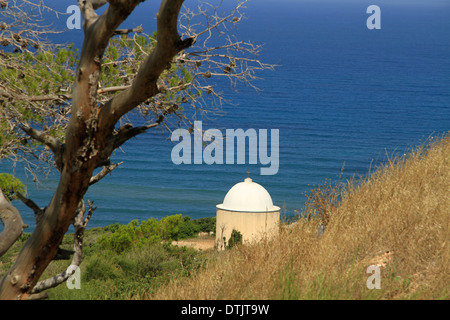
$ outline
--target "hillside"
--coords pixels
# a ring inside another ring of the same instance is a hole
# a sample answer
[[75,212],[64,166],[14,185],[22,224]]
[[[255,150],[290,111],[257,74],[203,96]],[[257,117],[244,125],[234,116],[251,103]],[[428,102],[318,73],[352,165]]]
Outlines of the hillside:
[[[338,186],[326,185],[312,191],[304,213],[308,216],[319,215],[319,219],[301,219],[293,225],[281,228],[278,237],[252,245],[242,246],[220,253],[209,259],[207,266],[195,275],[185,279],[173,279],[170,284],[161,288],[154,294],[146,294],[146,299],[450,299],[450,252],[449,248],[450,202],[450,136],[438,140],[434,139],[426,146],[415,149],[407,157],[392,159],[385,165],[370,173],[366,179],[347,182]],[[380,289],[368,289],[377,282],[371,278],[373,270],[367,267],[375,265],[380,272],[379,283]],[[328,224],[322,236],[316,234],[319,223]]]
[[[370,173],[364,179],[348,181],[338,185],[325,184],[310,191],[303,215],[297,222],[280,226],[280,236],[251,245],[239,246],[220,252],[198,246],[215,242],[212,236],[191,238],[198,232],[213,230],[211,218],[195,220],[177,215],[160,220],[134,221],[127,225],[115,225],[87,230],[84,245],[84,260],[81,266],[81,290],[70,290],[64,285],[48,291],[50,299],[294,299],[450,299],[450,252],[449,248],[450,202],[450,135],[412,151],[407,157],[392,159],[385,165]],[[0,258],[0,274],[4,274],[13,262],[27,234],[7,254]],[[53,261],[43,277],[53,276],[67,267],[67,261]],[[161,242],[163,235],[148,234],[151,225],[167,226],[163,230],[170,241]],[[368,289],[375,284],[373,266],[379,270],[379,289]],[[64,248],[71,249],[73,234],[67,234],[63,244]],[[322,235],[317,232],[321,224],[327,225]],[[179,223],[167,225],[166,220]],[[174,234],[178,241],[173,241]]]

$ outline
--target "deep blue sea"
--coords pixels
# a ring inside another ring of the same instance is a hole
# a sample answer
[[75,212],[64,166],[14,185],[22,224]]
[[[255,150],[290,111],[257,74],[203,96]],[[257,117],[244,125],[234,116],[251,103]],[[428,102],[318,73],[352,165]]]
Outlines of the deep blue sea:
[[[248,174],[269,191],[275,204],[283,208],[283,214],[289,216],[304,206],[304,192],[328,180],[346,179],[354,175],[364,175],[372,168],[394,154],[407,153],[410,149],[450,130],[450,2],[446,0],[387,1],[383,0],[337,1],[254,0],[247,3],[246,18],[234,32],[240,39],[265,45],[259,57],[264,62],[278,65],[274,71],[265,71],[257,75],[264,79],[254,82],[262,91],[256,92],[250,87],[238,86],[236,91],[230,89],[227,82],[219,83],[220,89],[232,103],[222,105],[224,115],[213,119],[203,119],[203,129],[279,129],[279,169],[276,175],[259,175],[262,164],[220,165],[176,165],[172,163],[171,152],[174,145],[167,133],[155,130],[130,141],[114,155],[113,162],[124,161],[114,172],[89,190],[86,199],[93,200],[98,208],[90,222],[90,226],[104,226],[115,222],[126,223],[134,219],[158,218],[179,213],[196,218],[214,216],[216,204],[222,203],[225,194],[232,186],[246,178]],[[22,170],[16,169],[16,175],[28,183],[28,196],[42,206],[47,206],[57,182],[56,173],[39,186],[28,180]],[[154,25],[155,1],[148,1],[141,5],[128,21],[126,26],[143,25],[144,31],[151,33]],[[381,10],[381,29],[369,30],[366,25],[368,5],[378,5]],[[83,34],[80,29],[64,32],[64,39],[80,44]],[[34,224],[33,212],[16,201],[26,223]],[[3,162],[0,171],[13,172],[9,166]],[[59,1],[57,5],[63,7],[76,1]],[[60,23],[64,26],[66,17],[62,17]],[[188,6],[197,1],[187,1]]]

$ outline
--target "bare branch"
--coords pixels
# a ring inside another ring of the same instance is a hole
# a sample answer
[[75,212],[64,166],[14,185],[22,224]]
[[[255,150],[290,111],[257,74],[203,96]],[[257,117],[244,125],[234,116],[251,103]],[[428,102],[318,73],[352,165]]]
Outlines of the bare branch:
[[49,45],[45,38],[45,35],[58,32],[54,30],[50,30],[48,25],[43,24],[42,15],[44,11],[53,13],[58,17],[58,12],[46,5],[40,0],[35,0],[31,1],[25,0],[14,0],[6,1],[2,0],[0,11],[0,41],[2,45],[6,46],[10,45],[14,47],[14,52],[30,52],[29,47],[35,48],[48,47]]
[[122,91],[127,89],[131,86],[127,85],[122,85],[124,86],[115,86],[111,87],[103,88],[98,89],[97,93],[100,94],[113,92]]
[[[38,96],[13,95],[9,92],[8,92],[0,88],[0,96],[7,98],[14,98],[17,102],[17,100],[21,100],[31,102],[38,102],[53,101],[58,102],[58,101],[62,102],[71,100],[73,96],[72,94],[54,94]],[[110,93],[124,90],[129,88],[129,85],[124,85],[122,86],[117,86],[102,88],[98,88],[97,94]]]
[[44,144],[49,147],[52,151],[54,155],[55,163],[57,169],[60,171],[63,165],[62,162],[64,150],[65,148],[64,144],[54,137],[44,132],[32,128],[26,124],[21,125],[21,129],[31,137],[36,140]]
[[73,250],[70,250],[59,248],[57,254],[53,260],[69,260],[71,255],[75,253],[74,252]]
[[35,215],[36,224],[37,222],[38,224],[45,210],[39,207],[35,202],[28,198],[27,198],[20,193],[21,192],[16,192],[17,197],[27,206],[31,209],[32,209]]
[[24,100],[32,102],[52,101],[67,101],[73,98],[71,94],[50,94],[52,95],[32,96],[29,97],[27,96],[18,97],[19,99],[21,98]]
[[94,212],[94,211],[98,208],[93,206],[94,202],[89,200],[88,199],[88,204],[89,208],[88,212],[83,221],[80,216],[80,220],[76,221],[76,224],[80,224],[77,227],[79,231],[84,230],[85,230]]
[[128,29],[118,29],[115,31],[114,31],[113,35],[122,35],[131,33],[135,32],[137,33],[141,33],[143,30],[142,26],[137,26],[139,27]]
[[124,162],[120,162],[118,163],[109,165],[104,167],[98,174],[92,177],[91,178],[89,184],[90,185],[92,185],[98,182],[120,165]]
[[25,124],[21,126],[21,129],[34,139],[48,146],[55,154],[59,152],[61,152],[61,145],[62,145],[57,139],[50,135],[44,132],[34,129],[29,126]]
[[48,289],[53,288],[65,282],[72,275],[73,275],[78,267],[77,265],[73,265],[71,264],[67,269],[51,278],[38,282],[32,291],[32,295],[36,294]]
[[157,122],[147,125],[137,127],[133,127],[131,124],[127,124],[123,126],[120,128],[115,136],[113,146],[114,150],[115,149],[119,148],[121,145],[130,139],[136,136],[145,132],[149,129],[157,126],[163,121],[163,117],[161,117]]
[[71,264],[62,272],[58,274],[51,278],[38,282],[34,287],[31,293],[33,297],[33,295],[57,286],[65,282],[72,275],[73,275],[82,262],[82,249],[84,234],[85,230],[90,219],[92,215],[96,209],[96,207],[93,207],[93,202],[88,201],[89,209],[85,219],[84,216],[86,209],[84,204],[84,200],[82,200],[79,205],[78,212],[74,220],[73,225],[75,229],[73,247],[74,253]]

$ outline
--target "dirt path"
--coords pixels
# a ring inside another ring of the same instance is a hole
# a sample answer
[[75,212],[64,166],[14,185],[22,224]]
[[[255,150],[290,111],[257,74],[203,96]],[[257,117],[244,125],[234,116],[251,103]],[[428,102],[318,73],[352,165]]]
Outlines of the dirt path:
[[177,241],[173,241],[172,243],[173,245],[191,247],[198,250],[204,250],[213,249],[214,247],[215,242],[215,238],[211,237],[200,237],[196,238],[188,239]]

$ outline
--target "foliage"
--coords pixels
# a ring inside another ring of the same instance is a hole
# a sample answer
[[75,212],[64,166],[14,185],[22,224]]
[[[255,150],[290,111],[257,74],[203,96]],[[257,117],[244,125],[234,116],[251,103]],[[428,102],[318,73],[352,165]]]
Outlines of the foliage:
[[[14,161],[22,161],[26,164],[37,160],[41,163],[53,163],[53,154],[40,142],[27,136],[20,128],[25,124],[34,126],[60,141],[64,141],[64,134],[70,112],[70,106],[64,99],[71,96],[71,90],[78,58],[78,51],[72,43],[66,46],[56,46],[50,49],[37,50],[33,52],[17,52],[8,54],[0,53],[0,76],[2,80],[0,84],[0,103],[2,107],[0,111],[0,158],[9,158]],[[34,168],[31,173],[38,171]]]
[[26,188],[21,181],[17,178],[9,174],[4,173],[0,173],[0,188],[6,197],[11,200],[15,199],[16,197],[14,194],[18,192],[25,194],[26,192]]
[[194,237],[201,232],[209,233],[211,232],[215,232],[215,217],[207,217],[193,220],[188,216],[184,216],[182,222],[179,226],[179,238],[184,239]]
[[157,277],[172,272],[177,269],[180,264],[186,269],[186,276],[190,273],[188,270],[198,267],[193,260],[196,252],[185,247],[177,247],[169,244],[149,243],[139,248],[136,247],[126,252],[113,254],[107,251],[99,252],[94,256],[92,256],[86,264],[83,280],[89,281],[96,279],[100,280],[113,279],[122,275],[134,278]]
[[211,231],[215,219],[211,218],[204,218],[197,220],[193,220],[188,216],[183,217],[179,214],[165,217],[159,220],[154,218],[143,221],[139,224],[138,220],[134,220],[126,225],[114,224],[104,228],[105,230],[111,232],[100,237],[98,240],[99,245],[104,249],[109,249],[116,252],[123,252],[135,247],[141,247],[145,244],[152,244],[164,241],[169,241],[194,237],[200,232],[206,230]]
[[[100,228],[96,230],[90,229],[86,231],[86,245],[89,249],[85,250],[84,261],[81,267],[81,290],[70,290],[64,285],[60,286],[49,291],[49,299],[138,299],[150,292],[154,292],[161,286],[175,279],[189,277],[204,267],[208,255],[191,248],[174,246],[169,243],[145,243],[139,246],[134,246],[123,252],[115,252],[107,248],[102,248],[95,240],[96,236],[110,233],[112,228],[117,230],[118,225],[112,225],[104,228]],[[54,261],[46,272],[50,275],[57,273],[64,265],[64,261]],[[69,233],[63,243],[68,246],[71,241]]]
[[181,215],[176,216],[172,216],[166,217],[160,220],[153,218],[144,221],[139,224],[138,220],[134,220],[126,225],[116,225],[113,232],[111,234],[102,236],[98,239],[98,243],[105,249],[109,249],[119,253],[129,249],[133,246],[141,246],[146,243],[156,243],[165,240],[174,240],[178,232],[177,225],[181,219]]
[[215,232],[216,228],[216,217],[204,217],[206,218],[201,218],[194,220],[193,219],[193,223],[197,225],[199,229],[198,232],[205,232],[209,233],[211,232]]
[[200,229],[197,224],[194,223],[189,216],[184,216],[182,222],[179,226],[179,238],[181,239],[185,239],[191,237],[193,237],[197,235]]
[[[138,299],[151,292],[155,292],[163,285],[174,280],[188,277],[203,269],[209,256],[207,252],[201,252],[192,248],[175,246],[168,242],[142,242],[138,244],[132,245],[125,250],[118,252],[100,244],[99,239],[126,229],[140,228],[136,221],[124,226],[117,223],[101,228],[93,228],[86,230],[84,238],[83,261],[81,265],[81,290],[69,290],[66,285],[62,285],[48,291],[50,299]],[[31,234],[27,234],[19,239],[7,254],[0,258],[0,274],[7,270],[13,262],[13,258],[18,252],[26,239]],[[44,275],[44,278],[53,276],[67,267],[67,261],[62,260],[52,262]],[[61,248],[72,249],[74,234],[70,233],[64,237]],[[194,224],[198,220],[192,220],[188,216],[180,218]],[[179,220],[178,215],[167,220],[175,221]],[[213,218],[202,218],[202,222]]]
[[231,235],[230,234],[230,239],[228,240],[228,244],[227,248],[230,249],[237,245],[242,243],[242,234],[237,230],[233,229]]

